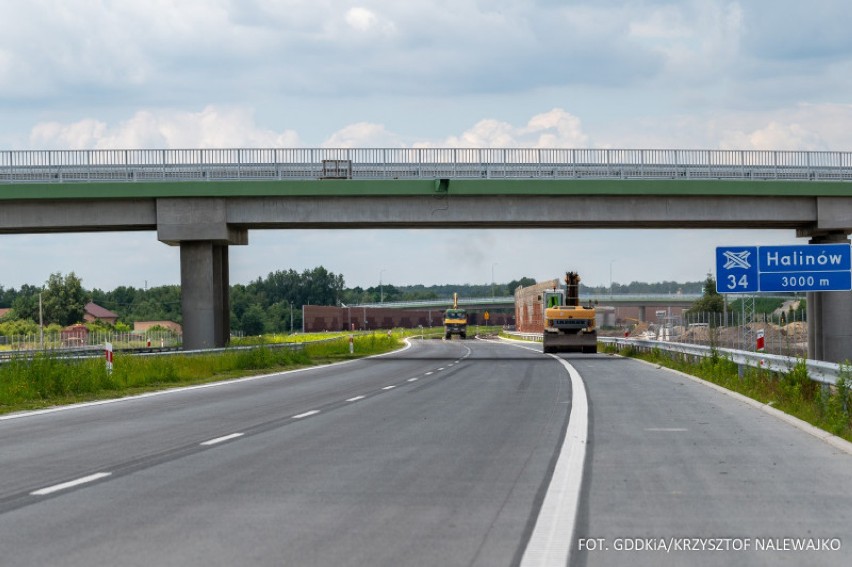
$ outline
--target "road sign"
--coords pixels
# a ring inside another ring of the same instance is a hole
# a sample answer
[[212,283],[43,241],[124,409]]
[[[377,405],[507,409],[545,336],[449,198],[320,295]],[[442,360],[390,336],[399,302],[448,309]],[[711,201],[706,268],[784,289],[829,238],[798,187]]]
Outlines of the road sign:
[[717,293],[746,293],[759,291],[758,278],[758,246],[742,246],[740,247],[717,247],[716,252],[717,278]]
[[486,322],[488,322],[490,318],[490,313],[487,311],[485,311],[484,314],[484,318]]
[[835,291],[847,291],[852,289],[852,247],[848,244],[796,245],[747,247],[718,247],[716,251],[717,267],[717,292],[722,293]]

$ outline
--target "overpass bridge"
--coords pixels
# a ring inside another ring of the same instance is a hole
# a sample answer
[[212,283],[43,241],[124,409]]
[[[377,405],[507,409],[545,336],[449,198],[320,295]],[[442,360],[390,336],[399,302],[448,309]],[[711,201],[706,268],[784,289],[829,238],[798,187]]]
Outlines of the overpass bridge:
[[[700,298],[701,294],[581,294],[580,299],[582,303],[590,302],[607,305],[621,304],[634,306],[647,305],[666,305],[675,304],[687,306],[691,305]],[[452,298],[388,302],[357,304],[350,305],[349,307],[388,308],[446,308],[454,302]],[[515,300],[514,296],[499,296],[495,297],[485,297],[459,298],[458,302],[461,307],[472,308],[509,307],[514,306]]]
[[[247,245],[249,229],[323,228],[330,229],[387,228],[759,228],[788,229],[812,243],[848,242],[852,219],[852,152],[797,152],[775,151],[570,149],[317,149],[0,151],[0,234],[150,230],[164,243],[180,246],[185,343],[190,348],[224,345],[228,339],[228,245]],[[808,296],[809,357],[834,362],[852,357],[852,293],[827,292]]]

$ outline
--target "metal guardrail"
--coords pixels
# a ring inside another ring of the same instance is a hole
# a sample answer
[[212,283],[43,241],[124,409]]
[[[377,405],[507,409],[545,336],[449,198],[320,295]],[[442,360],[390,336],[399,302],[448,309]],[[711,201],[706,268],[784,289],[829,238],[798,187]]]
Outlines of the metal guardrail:
[[542,333],[526,333],[511,331],[506,331],[505,334],[510,336],[519,338],[525,340],[537,342],[543,342],[543,337]]
[[[649,351],[654,349],[697,357],[709,357],[713,350],[710,346],[626,338],[606,337],[599,337],[598,341],[605,344],[615,345],[620,348],[631,347],[635,349]],[[750,352],[724,348],[716,348],[716,352],[735,363],[744,366],[760,367],[777,372],[788,372],[803,359],[785,356]],[[834,363],[809,359],[804,359],[808,374],[812,380],[825,384],[834,385],[841,371],[841,365]]]
[[[0,183],[60,183],[261,180],[342,178],[359,179],[568,179],[717,179],[819,181],[852,181],[852,152],[725,150],[482,148],[248,148],[244,149],[76,150],[33,150],[0,152]],[[330,174],[329,162],[335,166]]]
[[[142,356],[198,355],[245,351],[260,348],[301,350],[308,344],[315,344],[345,339],[348,334],[316,340],[287,343],[268,343],[252,345],[189,350],[183,350],[178,347],[144,347],[116,349],[115,352],[127,353]],[[58,358],[65,359],[98,358],[104,357],[105,345],[92,345],[87,347],[42,350],[0,351],[0,364],[15,360],[25,360],[30,359],[40,354],[49,354]]]

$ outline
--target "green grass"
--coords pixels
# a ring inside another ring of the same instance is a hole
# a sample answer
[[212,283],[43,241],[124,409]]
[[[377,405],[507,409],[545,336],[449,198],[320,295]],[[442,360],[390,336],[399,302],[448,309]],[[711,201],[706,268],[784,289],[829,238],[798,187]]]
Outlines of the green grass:
[[801,361],[787,373],[776,373],[761,368],[745,367],[741,374],[735,363],[717,354],[694,361],[686,357],[658,350],[642,353],[630,347],[621,349],[608,345],[602,351],[641,359],[683,372],[732,390],[773,407],[847,440],[852,442],[852,368],[843,365],[836,386],[828,388],[808,377],[806,365]]
[[108,374],[103,358],[64,360],[52,354],[38,354],[32,359],[16,359],[0,366],[0,413],[4,413],[100,399],[114,398],[173,387],[205,383],[323,364],[388,352],[401,346],[402,333],[379,332],[354,336],[354,353],[350,353],[348,335],[338,335],[329,341],[305,343],[302,349],[259,347],[252,349],[200,355],[143,356],[128,354],[115,354],[114,370]]

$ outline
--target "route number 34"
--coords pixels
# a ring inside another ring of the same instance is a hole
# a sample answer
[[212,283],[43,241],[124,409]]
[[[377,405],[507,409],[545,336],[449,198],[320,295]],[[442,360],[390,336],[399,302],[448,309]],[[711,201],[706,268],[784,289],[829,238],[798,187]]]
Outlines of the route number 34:
[[733,290],[738,288],[748,288],[748,282],[747,275],[742,275],[739,279],[734,275],[732,274],[727,276],[728,284],[727,289]]

